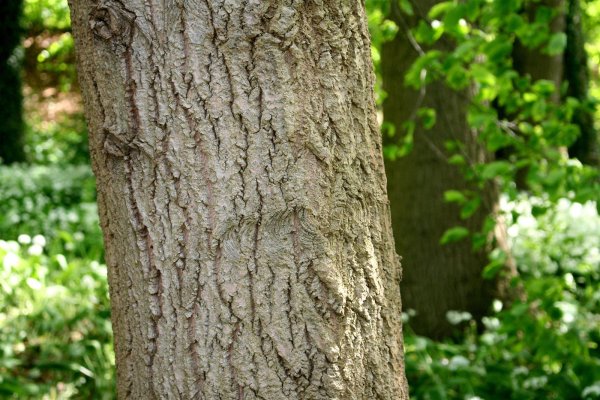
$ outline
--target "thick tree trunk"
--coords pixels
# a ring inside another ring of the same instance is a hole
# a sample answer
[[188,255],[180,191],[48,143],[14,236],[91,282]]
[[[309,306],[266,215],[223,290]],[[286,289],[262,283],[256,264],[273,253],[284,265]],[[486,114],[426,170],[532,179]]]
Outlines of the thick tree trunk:
[[22,8],[22,0],[0,1],[0,112],[0,162],[7,163],[20,162],[25,160],[23,137],[24,128],[22,110],[22,99],[20,69],[15,54],[15,49],[19,44],[21,36],[20,20]]
[[[435,109],[438,117],[435,126],[429,131],[418,125],[414,134],[414,148],[408,155],[394,161],[386,160],[389,196],[392,207],[392,218],[397,250],[403,261],[403,273],[402,296],[404,309],[415,309],[417,313],[409,322],[416,333],[439,339],[449,335],[455,330],[445,317],[448,310],[469,311],[477,320],[487,312],[494,295],[495,283],[482,279],[482,269],[488,263],[486,251],[473,252],[470,239],[445,245],[439,243],[444,231],[455,226],[465,226],[474,232],[479,231],[486,216],[491,214],[498,201],[497,191],[490,185],[476,214],[466,221],[461,220],[456,205],[444,202],[444,192],[448,190],[477,189],[469,186],[458,168],[448,164],[445,141],[458,140],[465,145],[466,156],[473,162],[482,162],[490,156],[477,141],[475,134],[467,124],[466,115],[469,102],[469,93],[453,91],[440,82],[427,87],[421,106]],[[404,85],[403,77],[418,55],[406,36],[406,30],[414,23],[396,11],[400,31],[394,40],[384,45],[382,55],[382,70],[385,90],[387,95],[384,105],[385,120],[395,125],[398,131],[415,111],[415,102],[421,95]],[[424,15],[437,1],[419,2],[415,9],[416,14]],[[398,136],[388,140],[397,142]]]
[[407,399],[403,366],[399,288],[400,269],[393,245],[380,140],[375,114],[369,40],[361,1],[141,1],[71,0],[72,14],[81,81],[90,129],[90,147],[98,184],[100,217],[105,237],[116,347],[119,398],[248,399]]

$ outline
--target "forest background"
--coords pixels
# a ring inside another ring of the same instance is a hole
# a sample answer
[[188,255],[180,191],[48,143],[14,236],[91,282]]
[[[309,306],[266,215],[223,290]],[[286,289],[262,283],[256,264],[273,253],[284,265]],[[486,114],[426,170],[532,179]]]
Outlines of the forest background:
[[[394,179],[393,166],[429,151],[463,179],[454,186],[445,187],[437,199],[455,212],[451,224],[427,239],[430,253],[442,253],[453,247],[486,254],[477,272],[477,285],[504,286],[482,311],[470,303],[459,309],[440,309],[441,331],[419,325],[419,310],[404,309],[406,370],[413,399],[600,399],[600,241],[598,143],[600,84],[600,1],[491,1],[475,0],[440,2],[422,11],[419,2],[370,0],[366,3],[372,38],[372,54],[378,81],[376,92],[380,109],[391,195],[400,184]],[[0,65],[0,136],[0,283],[0,397],[58,399],[81,398],[114,399],[114,364],[106,270],[95,201],[95,182],[89,166],[86,130],[74,63],[75,59],[67,0],[2,1]],[[453,137],[437,141],[454,97],[464,104],[463,113],[456,116],[474,136],[476,145],[491,157],[472,158],[465,139]],[[413,56],[404,70],[394,59],[394,43],[405,45]],[[441,90],[448,94],[448,105],[428,101],[428,96]],[[393,109],[399,92],[412,100],[400,112]],[[497,206],[486,208],[491,186],[497,194]],[[390,195],[395,215],[409,209],[397,205]],[[422,284],[435,284],[436,276],[419,278]],[[396,241],[409,241],[396,230]],[[451,260],[435,268],[452,268]],[[560,62],[559,75],[550,69]]]

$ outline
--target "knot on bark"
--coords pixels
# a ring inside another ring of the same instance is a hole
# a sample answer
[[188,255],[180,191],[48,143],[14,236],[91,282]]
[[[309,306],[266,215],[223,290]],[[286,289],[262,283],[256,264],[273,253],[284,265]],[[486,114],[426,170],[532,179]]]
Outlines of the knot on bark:
[[89,20],[89,26],[95,36],[105,40],[124,38],[128,37],[131,31],[131,26],[134,19],[134,14],[124,9],[118,4],[107,4],[103,2],[97,5],[95,9],[90,13]]

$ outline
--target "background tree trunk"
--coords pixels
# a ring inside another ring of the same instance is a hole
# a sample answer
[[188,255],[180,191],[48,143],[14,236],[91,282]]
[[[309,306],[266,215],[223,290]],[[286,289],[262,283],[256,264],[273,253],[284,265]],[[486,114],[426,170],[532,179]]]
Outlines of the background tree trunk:
[[598,134],[594,124],[594,106],[590,105],[590,98],[588,93],[589,81],[588,59],[585,47],[585,40],[582,27],[580,0],[569,0],[566,19],[567,46],[563,55],[564,71],[564,79],[568,84],[567,95],[578,99],[584,106],[577,111],[574,117],[574,121],[580,129],[580,136],[569,148],[569,155],[577,158],[583,163],[591,165],[600,165],[600,157],[598,145]]
[[[519,40],[516,40],[513,48],[513,52],[512,56],[514,69],[520,74],[524,76],[529,76],[533,82],[542,79],[550,81],[555,84],[556,89],[553,95],[553,99],[556,103],[560,101],[560,91],[563,75],[563,54],[549,55],[543,51],[544,45],[534,49],[524,46]],[[528,16],[530,21],[534,21],[536,12],[539,7],[548,7],[554,9],[557,13],[550,25],[550,33],[556,33],[565,32],[565,15],[564,10],[565,4],[565,0],[542,0],[539,2],[532,2],[527,4],[524,11]]]
[[379,132],[375,116],[369,39],[362,2],[332,1],[127,1],[71,1],[79,69],[90,132],[90,147],[98,188],[100,217],[106,244],[117,361],[117,384],[120,398],[247,399],[403,399],[408,397],[403,368],[399,287],[400,269],[393,245]]
[[[414,148],[408,155],[393,161],[385,160],[397,253],[402,256],[403,264],[402,294],[404,309],[414,309],[417,313],[409,322],[416,333],[435,338],[449,336],[454,329],[445,316],[448,310],[468,311],[477,319],[486,314],[493,298],[495,283],[482,279],[482,269],[488,262],[486,251],[473,252],[470,239],[440,246],[440,239],[447,229],[458,225],[465,226],[475,232],[481,229],[485,217],[493,212],[498,200],[498,193],[492,185],[488,186],[479,210],[468,221],[461,220],[456,205],[444,202],[444,192],[448,190],[478,189],[469,186],[458,168],[448,164],[445,141],[458,140],[465,145],[466,156],[473,162],[482,162],[490,157],[467,123],[466,117],[470,94],[449,89],[442,81],[428,86],[420,106],[434,108],[437,113],[437,122],[431,130],[425,130],[419,123],[414,133]],[[396,126],[397,132],[401,131],[402,124],[415,114],[415,100],[422,95],[405,86],[403,77],[419,55],[406,36],[407,30],[437,2],[432,0],[414,4],[416,18],[412,20],[396,11],[395,16],[400,29],[394,40],[384,44],[382,54],[382,71],[384,86],[387,96],[383,106],[385,120]],[[398,136],[386,140],[398,141]]]
[[0,59],[0,122],[0,161],[7,164],[25,160],[23,137],[24,128],[22,110],[22,99],[20,70],[18,59],[15,55],[15,49],[19,44],[21,36],[20,19],[21,21],[22,4],[21,0],[0,1]]

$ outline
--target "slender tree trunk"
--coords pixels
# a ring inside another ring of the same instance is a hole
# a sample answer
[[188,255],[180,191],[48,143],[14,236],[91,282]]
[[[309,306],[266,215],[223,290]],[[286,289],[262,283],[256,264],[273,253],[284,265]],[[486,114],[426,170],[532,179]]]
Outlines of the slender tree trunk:
[[141,1],[71,0],[72,16],[83,93],[90,130],[91,153],[98,184],[100,217],[105,238],[115,337],[119,398],[249,399],[407,399],[403,366],[399,287],[400,270],[393,243],[379,133],[376,122],[369,40],[362,1]]
[[580,135],[573,145],[569,147],[569,154],[586,164],[595,165],[600,165],[600,154],[598,146],[598,134],[594,125],[594,107],[590,103],[588,91],[589,75],[587,56],[581,18],[581,8],[579,0],[569,0],[566,21],[567,46],[563,57],[564,69],[564,79],[568,84],[567,95],[578,99],[584,106],[576,111],[574,119],[580,130]]
[[[498,202],[498,193],[491,184],[483,195],[483,201],[477,213],[466,221],[461,220],[456,205],[444,202],[444,192],[448,190],[478,189],[469,186],[458,168],[448,164],[445,141],[458,140],[465,145],[465,153],[472,162],[482,162],[490,157],[467,124],[466,115],[469,103],[469,93],[452,90],[439,82],[427,87],[420,106],[434,108],[438,114],[436,125],[429,131],[418,125],[414,134],[414,148],[408,155],[394,161],[386,160],[386,169],[397,253],[402,256],[403,264],[402,298],[404,309],[414,309],[417,313],[409,322],[416,333],[435,338],[449,336],[455,328],[447,321],[446,312],[452,310],[468,311],[477,319],[486,314],[493,298],[496,283],[482,279],[482,269],[488,263],[486,251],[473,252],[470,239],[445,245],[439,243],[444,231],[455,226],[465,226],[475,232],[480,230],[486,216],[491,214]],[[385,44],[382,53],[382,70],[384,86],[387,95],[384,105],[385,120],[395,125],[398,130],[415,112],[415,100],[423,95],[405,86],[403,77],[419,55],[406,36],[407,29],[415,23],[397,11],[395,16],[401,29],[394,40]],[[414,3],[416,16],[425,16],[436,1]],[[398,141],[397,136],[389,140]]]
[[22,110],[22,99],[20,69],[15,53],[15,49],[19,44],[21,36],[20,20],[22,8],[22,0],[0,1],[0,122],[0,162],[7,163],[20,162],[25,160],[23,137],[24,128]]

